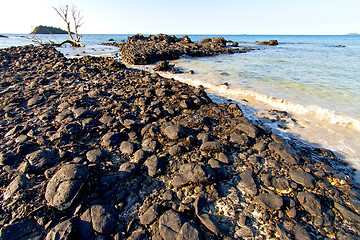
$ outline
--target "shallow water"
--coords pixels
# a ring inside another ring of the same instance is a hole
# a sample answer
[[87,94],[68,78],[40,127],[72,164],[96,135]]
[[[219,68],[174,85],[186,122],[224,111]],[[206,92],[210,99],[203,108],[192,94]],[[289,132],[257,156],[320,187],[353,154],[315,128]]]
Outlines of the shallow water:
[[[70,44],[66,44],[61,47],[57,49],[61,52],[67,57],[79,57],[87,55],[96,56],[113,56],[118,52],[118,48],[116,47],[102,45],[102,43],[108,43],[111,38],[117,42],[124,41],[130,35],[116,34],[84,34],[80,41],[86,46],[84,47],[76,48],[72,48]],[[34,36],[30,34],[1,34],[10,37],[8,38],[0,38],[0,49],[9,47],[14,46],[22,46],[31,44],[38,45],[30,39]],[[45,43],[49,43],[51,41],[59,43],[69,38],[66,34],[55,35],[43,34],[36,35]]]

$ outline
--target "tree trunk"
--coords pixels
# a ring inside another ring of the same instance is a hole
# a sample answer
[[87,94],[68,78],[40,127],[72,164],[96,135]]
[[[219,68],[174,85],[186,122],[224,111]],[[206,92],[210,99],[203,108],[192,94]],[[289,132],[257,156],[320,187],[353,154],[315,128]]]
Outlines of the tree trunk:
[[71,40],[66,40],[58,44],[56,43],[52,43],[53,46],[60,47],[65,44],[68,43],[72,45],[72,47],[84,47],[84,45],[82,43]]

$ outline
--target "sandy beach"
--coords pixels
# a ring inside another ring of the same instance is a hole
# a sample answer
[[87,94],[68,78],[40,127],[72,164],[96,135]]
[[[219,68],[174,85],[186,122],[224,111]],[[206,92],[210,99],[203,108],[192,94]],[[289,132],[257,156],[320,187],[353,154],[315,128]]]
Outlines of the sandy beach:
[[[360,192],[353,180],[355,170],[329,150],[287,140],[275,134],[268,127],[252,123],[245,117],[241,108],[235,104],[215,104],[201,87],[194,87],[160,75],[130,68],[112,59],[92,57],[68,59],[52,47],[25,46],[0,49],[0,176],[1,190],[0,239],[277,239],[358,239],[360,232]],[[137,35],[120,47],[123,61],[130,64],[147,64],[162,60],[175,59],[183,54],[202,56],[247,52],[252,49],[228,48],[221,38],[207,39],[197,45],[185,37],[181,39],[160,35],[149,40]]]

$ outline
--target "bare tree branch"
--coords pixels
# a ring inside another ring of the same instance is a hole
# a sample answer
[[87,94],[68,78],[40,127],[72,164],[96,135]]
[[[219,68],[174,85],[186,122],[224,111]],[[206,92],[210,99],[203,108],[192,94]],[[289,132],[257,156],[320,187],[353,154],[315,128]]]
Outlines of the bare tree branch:
[[72,15],[75,27],[75,33],[76,41],[78,41],[79,42],[82,36],[78,34],[78,28],[79,28],[83,25],[82,20],[83,18],[80,11],[79,11],[75,5],[73,5],[72,8]]
[[[63,20],[66,23],[67,27],[67,31],[70,38],[73,42],[72,46],[84,46],[80,41],[80,40],[82,36],[78,33],[78,29],[83,25],[82,20],[83,18],[80,11],[79,11],[75,5],[72,5],[71,12],[74,26],[75,40],[74,38],[71,31],[71,23],[69,19],[68,20],[69,6],[67,5],[61,5],[58,7],[53,7],[53,8]],[[69,41],[64,41],[61,45],[64,43],[69,43]]]
[[34,33],[33,33],[31,37],[25,37],[30,40],[34,43],[43,46],[41,45],[45,45],[45,44],[42,39],[43,38],[41,38]]
[[[79,11],[75,5],[72,5],[71,10],[71,15],[69,18],[69,6],[67,5],[60,5],[57,7],[53,7],[53,8],[66,24],[67,30],[67,32],[70,38],[70,40],[66,40],[60,43],[56,43],[50,40],[48,41],[51,43],[44,43],[42,39],[35,34],[31,37],[28,38],[33,41],[35,43],[41,45],[49,45],[59,47],[67,43],[71,44],[74,47],[84,47],[84,44],[80,43],[80,40],[82,36],[78,33],[78,29],[83,25],[82,20],[83,18],[80,11]],[[72,19],[74,26],[75,30],[74,28],[75,40],[73,34],[71,30],[71,21]]]
[[69,36],[71,40],[75,41],[71,33],[70,21],[68,21],[68,12],[69,6],[67,5],[60,5],[58,8],[54,7],[53,8],[63,20],[66,23],[67,27],[67,31]]

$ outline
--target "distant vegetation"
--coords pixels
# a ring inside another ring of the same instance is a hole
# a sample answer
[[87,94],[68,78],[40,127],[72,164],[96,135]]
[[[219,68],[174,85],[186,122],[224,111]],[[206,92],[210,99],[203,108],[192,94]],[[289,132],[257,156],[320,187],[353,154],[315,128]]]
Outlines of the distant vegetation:
[[53,27],[45,26],[39,25],[41,26],[37,26],[31,33],[32,34],[68,34],[67,31],[61,30],[63,29]]
[[1,35],[0,34],[0,38],[9,38],[7,36]]

